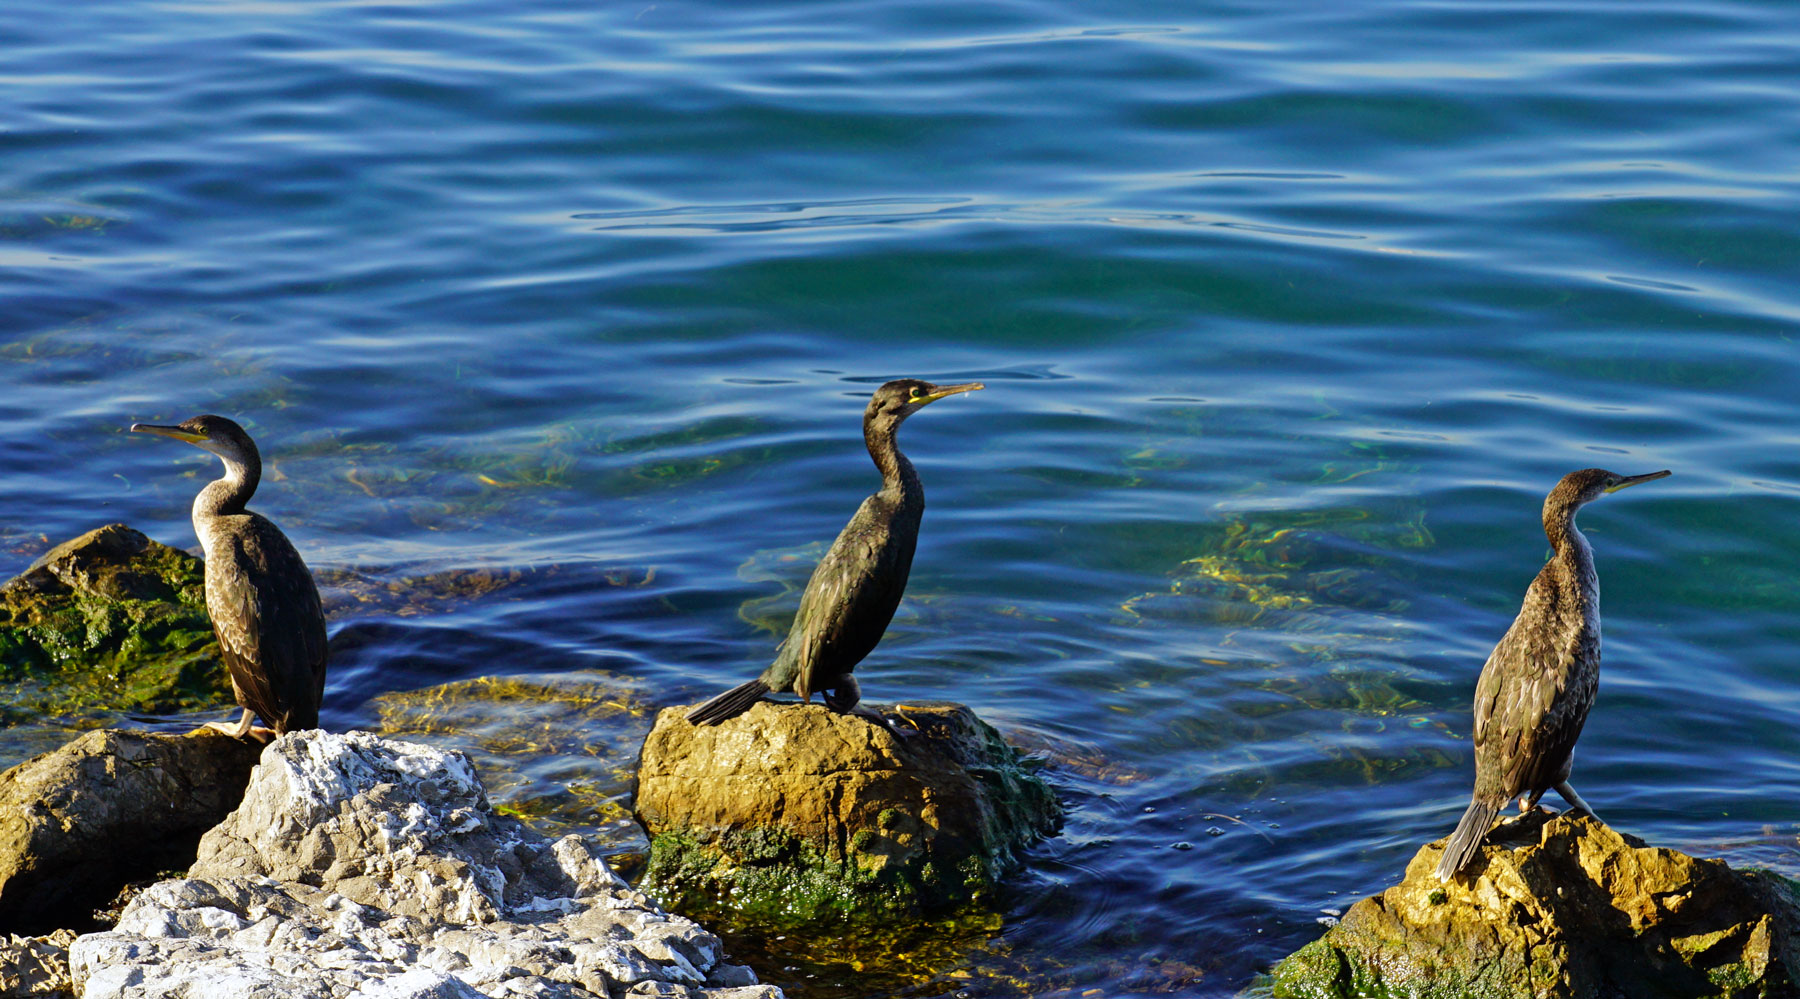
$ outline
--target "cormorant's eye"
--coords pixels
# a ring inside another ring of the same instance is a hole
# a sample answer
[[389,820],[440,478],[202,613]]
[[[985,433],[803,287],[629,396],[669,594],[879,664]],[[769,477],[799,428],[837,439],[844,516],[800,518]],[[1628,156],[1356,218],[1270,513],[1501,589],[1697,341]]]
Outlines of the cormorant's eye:
[[924,390],[919,387],[915,386],[910,389],[910,394],[913,399],[921,398],[924,394]]

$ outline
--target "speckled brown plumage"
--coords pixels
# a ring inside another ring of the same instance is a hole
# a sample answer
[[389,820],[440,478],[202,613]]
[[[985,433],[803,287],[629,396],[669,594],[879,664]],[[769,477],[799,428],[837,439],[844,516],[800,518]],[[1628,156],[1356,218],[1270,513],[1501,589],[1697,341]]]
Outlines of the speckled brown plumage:
[[172,427],[135,424],[132,431],[155,433],[192,443],[221,457],[226,474],[203,488],[193,504],[192,520],[205,552],[205,593],[208,612],[231,678],[236,699],[245,712],[238,726],[226,730],[241,737],[249,731],[253,716],[260,716],[276,734],[317,727],[327,665],[327,638],[321,602],[310,571],[285,535],[268,519],[244,508],[260,481],[261,459],[253,441],[234,421],[207,414]]
[[807,701],[816,690],[834,711],[856,711],[861,691],[851,671],[879,643],[905,592],[925,504],[922,486],[909,460],[897,448],[897,432],[901,423],[919,408],[946,396],[983,387],[977,383],[941,387],[909,378],[886,383],[875,392],[864,413],[864,439],[870,454],[883,477],[883,489],[866,498],[812,573],[791,628],[773,663],[757,678],[721,694],[690,712],[687,719],[697,724],[715,724],[745,711],[766,693],[792,691]]
[[298,553],[274,524],[256,513],[223,516],[228,522],[215,531],[217,551],[208,551],[205,576],[207,605],[239,705],[262,717],[276,733],[317,728],[327,662],[326,630],[320,599],[311,576]]
[[1565,476],[1545,499],[1542,517],[1554,553],[1528,588],[1521,610],[1484,665],[1473,702],[1476,775],[1471,802],[1450,839],[1436,873],[1445,881],[1472,861],[1495,816],[1510,799],[1521,798],[1521,810],[1533,806],[1545,791],[1555,787],[1578,811],[1592,812],[1568,784],[1574,748],[1597,695],[1601,640],[1598,581],[1591,548],[1573,521],[1579,507],[1608,492],[1668,475],[1667,471],[1627,477],[1599,469],[1584,469]]

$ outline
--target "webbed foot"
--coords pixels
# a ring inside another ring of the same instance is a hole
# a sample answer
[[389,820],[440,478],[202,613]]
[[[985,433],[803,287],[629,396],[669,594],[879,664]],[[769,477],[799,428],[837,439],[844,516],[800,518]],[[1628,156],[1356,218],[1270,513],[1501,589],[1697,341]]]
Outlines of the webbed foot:
[[274,739],[277,734],[271,729],[254,725],[255,713],[247,707],[237,723],[213,722],[205,724],[202,728],[215,730],[231,738],[238,739],[251,738],[266,744]]
[[854,714],[881,726],[900,739],[909,738],[912,734],[901,729],[885,716],[871,708],[861,705],[861,695],[860,686],[853,676],[845,675],[834,688],[822,692],[822,697],[828,709],[841,714]]
[[849,713],[862,717],[886,729],[897,738],[903,740],[912,738],[915,733],[901,728],[893,720],[869,707],[865,706],[858,706]]

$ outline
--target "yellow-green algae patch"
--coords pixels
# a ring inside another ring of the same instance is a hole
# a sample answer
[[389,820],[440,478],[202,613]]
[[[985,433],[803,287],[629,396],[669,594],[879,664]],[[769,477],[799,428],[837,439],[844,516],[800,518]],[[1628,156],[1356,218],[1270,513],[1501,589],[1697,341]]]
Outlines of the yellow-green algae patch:
[[[932,920],[897,920],[845,930],[821,928],[798,933],[701,920],[724,939],[729,954],[752,965],[764,981],[813,999],[864,999],[869,996],[978,996],[990,999],[1088,999],[1116,995],[1189,995],[1207,976],[1207,970],[1193,963],[1116,950],[1118,945],[1078,943],[1049,952],[1039,947],[1014,948],[1004,918],[991,910],[973,906],[965,912]],[[1110,984],[1117,992],[1096,988],[1096,983]]]
[[629,809],[638,746],[649,729],[651,709],[634,682],[608,673],[533,674],[479,678],[380,696],[375,701],[383,734],[424,738],[433,744],[463,750],[474,759],[497,810],[519,817],[545,835],[585,834],[612,850],[640,847],[643,841]]
[[1327,614],[1347,608],[1378,613],[1400,613],[1409,604],[1383,585],[1391,560],[1390,551],[1425,549],[1434,543],[1420,510],[1407,517],[1376,519],[1370,511],[1348,508],[1230,513],[1205,528],[1196,553],[1182,560],[1172,574],[1168,590],[1141,594],[1120,606],[1128,615],[1204,621],[1221,627],[1280,626],[1287,630],[1310,631],[1331,629]]

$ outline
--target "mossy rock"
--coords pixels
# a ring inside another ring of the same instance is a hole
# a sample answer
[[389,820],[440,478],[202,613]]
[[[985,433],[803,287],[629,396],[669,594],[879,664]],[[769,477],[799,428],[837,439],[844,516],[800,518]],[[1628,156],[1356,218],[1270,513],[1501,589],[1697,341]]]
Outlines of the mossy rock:
[[1028,845],[1060,828],[1062,809],[1051,789],[996,731],[961,705],[906,705],[895,711],[916,734],[904,740],[861,717],[835,714],[821,706],[764,702],[718,726],[696,727],[686,722],[683,709],[664,709],[647,739],[640,762],[636,813],[653,842],[641,888],[686,911],[723,915],[735,923],[785,927],[828,926],[838,932],[904,918],[939,918],[986,905]]
[[1612,996],[1677,999],[1800,997],[1793,973],[1800,963],[1800,887],[1776,874],[1734,871],[1724,863],[1648,846],[1589,818],[1534,813],[1496,830],[1473,864],[1449,884],[1434,876],[1444,841],[1428,844],[1412,859],[1402,883],[1357,903],[1323,936],[1282,961],[1271,973],[1274,996],[1313,999],[1386,996],[1435,999],[1470,996],[1560,999]]
[[0,718],[6,724],[37,715],[117,711],[172,712],[230,705],[231,693],[204,604],[204,570],[200,559],[155,541],[124,525],[113,523],[55,547],[0,589],[0,684],[12,710]]

